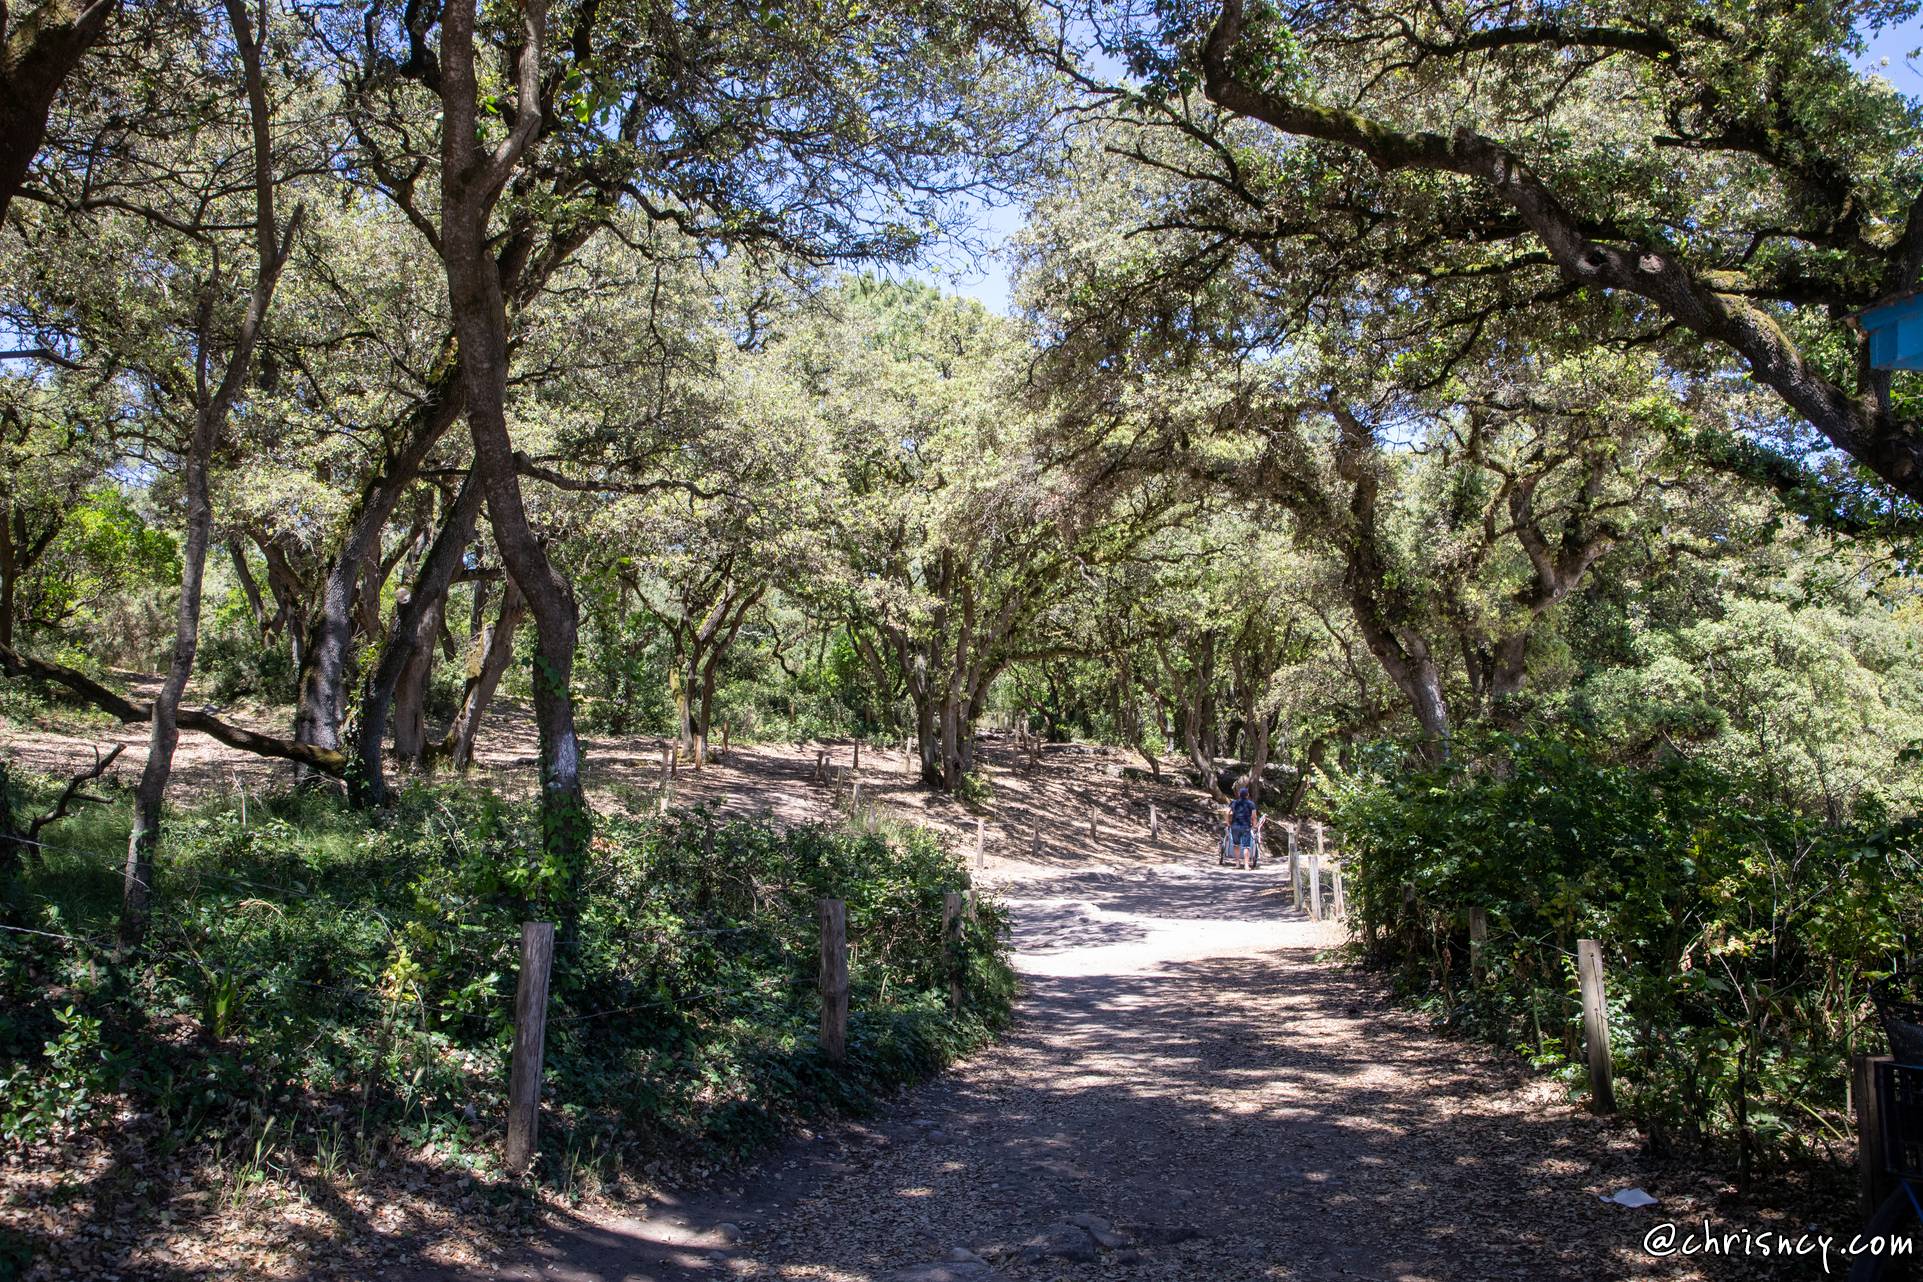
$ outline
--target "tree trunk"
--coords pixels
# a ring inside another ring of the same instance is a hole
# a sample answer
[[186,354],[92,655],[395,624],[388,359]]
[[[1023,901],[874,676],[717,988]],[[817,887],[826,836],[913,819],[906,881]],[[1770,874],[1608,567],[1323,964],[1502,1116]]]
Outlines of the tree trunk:
[[433,642],[440,628],[449,589],[461,568],[466,548],[474,536],[482,501],[479,480],[470,472],[445,516],[405,602],[399,606],[388,644],[364,694],[360,716],[357,777],[351,790],[358,804],[381,805],[386,800],[381,751],[390,709],[411,670],[418,670],[414,715],[419,716],[419,743],[411,753],[405,750],[398,724],[396,730],[397,755],[418,763],[426,750],[424,716],[418,695],[425,679]]
[[508,365],[507,316],[499,266],[490,249],[489,224],[494,205],[541,124],[541,53],[547,14],[543,0],[524,0],[512,130],[488,151],[482,151],[474,54],[475,0],[449,0],[442,11],[442,254],[458,341],[466,410],[491,525],[508,574],[526,599],[538,633],[533,681],[535,714],[540,740],[543,840],[546,857],[561,873],[559,904],[565,936],[573,934],[575,889],[588,854],[591,824],[581,781],[581,752],[574,721],[571,681],[578,634],[578,610],[570,585],[548,558],[528,520],[519,485],[505,411]]
[[179,734],[176,720],[179,706],[196,659],[207,546],[211,534],[212,518],[208,473],[218,423],[212,406],[204,406],[197,414],[184,467],[183,485],[187,506],[181,581],[174,642],[168,672],[153,704],[148,753],[136,790],[123,887],[119,937],[122,947],[134,948],[144,940],[151,911],[155,856],[159,840],[163,805]]
[[461,404],[460,364],[445,348],[425,398],[413,408],[402,445],[363,490],[346,539],[328,568],[314,615],[308,620],[306,638],[300,652],[294,739],[322,747],[339,748],[349,666],[359,609],[370,564],[378,568],[381,539],[393,512],[434,446],[459,415]]
[[440,629],[445,603],[444,595],[432,603],[420,620],[393,694],[393,730],[394,750],[397,760],[417,766],[421,763],[427,744],[425,699],[435,657],[433,642]]
[[[704,755],[712,734],[713,698],[718,679],[719,668],[734,644],[749,612],[766,593],[766,583],[751,587],[742,586],[732,601],[725,601],[712,629],[707,654],[702,666],[702,691],[700,707],[700,737]],[[697,757],[697,766],[701,765],[701,757]]]
[[1447,754],[1451,722],[1438,668],[1428,645],[1415,629],[1411,604],[1388,570],[1378,527],[1378,504],[1382,475],[1379,461],[1373,458],[1373,435],[1349,407],[1332,402],[1330,408],[1341,430],[1335,457],[1338,474],[1351,483],[1349,528],[1342,532],[1345,546],[1344,588],[1363,639],[1388,676],[1408,700],[1422,733],[1421,747],[1425,756],[1435,760]]
[[1211,679],[1210,673],[1198,673],[1195,686],[1189,692],[1183,708],[1183,744],[1192,765],[1203,777],[1204,785],[1215,800],[1226,798],[1220,786],[1213,741],[1212,723],[1214,710],[1213,699],[1206,692]]
[[1293,815],[1298,813],[1311,785],[1313,774],[1320,767],[1326,753],[1327,741],[1325,737],[1318,737],[1310,743],[1299,767],[1297,776],[1284,809],[1284,814]]
[[959,712],[958,701],[952,688],[940,702],[940,720],[941,785],[946,791],[955,792],[960,786],[961,765],[959,747]]
[[971,774],[975,771],[978,730],[987,711],[988,689],[999,669],[994,672],[980,672],[971,677],[966,684],[968,695],[963,707],[959,739],[961,769],[964,776]]
[[1271,736],[1270,722],[1260,714],[1259,705],[1262,687],[1272,667],[1272,655],[1266,647],[1256,642],[1257,633],[1252,619],[1251,626],[1244,630],[1230,655],[1234,690],[1238,705],[1236,732],[1241,757],[1248,763],[1246,777],[1252,800],[1259,802],[1262,795],[1262,775],[1267,763]]
[[10,557],[0,557],[0,646],[11,647],[14,643],[14,618],[16,606],[18,575],[13,569]]
[[1156,652],[1180,720],[1180,741],[1191,765],[1202,777],[1204,785],[1214,800],[1226,799],[1220,787],[1212,749],[1210,724],[1214,715],[1213,695],[1216,634],[1206,631],[1191,647],[1190,664],[1186,671],[1170,655],[1164,641],[1156,640]]
[[944,787],[940,730],[941,720],[937,702],[924,691],[914,694],[912,701],[916,718],[915,729],[921,781],[931,787]]
[[305,614],[302,606],[305,596],[303,586],[287,554],[284,541],[288,536],[280,534],[264,538],[256,531],[253,537],[266,562],[268,588],[276,603],[276,612],[270,626],[275,630],[284,631],[288,639],[292,661],[297,674],[301,668],[305,651]]
[[527,604],[511,578],[505,585],[496,621],[475,639],[481,651],[478,666],[465,683],[461,705],[443,743],[456,769],[464,773],[470,768],[479,729],[498,684],[512,658],[515,632],[526,612]]
[[690,658],[684,668],[673,673],[673,691],[675,696],[677,720],[677,753],[680,758],[693,761],[697,751],[693,689],[698,679],[694,659]]
[[10,509],[4,497],[0,495],[0,647],[14,645],[15,620],[18,609],[18,586],[21,579],[36,565],[66,524],[65,509],[50,514],[45,524],[36,531],[29,526],[24,512],[18,508]]
[[1511,702],[1521,691],[1526,681],[1529,632],[1523,630],[1500,637],[1494,648],[1487,690],[1488,707],[1497,720],[1513,725],[1516,718]]
[[1402,683],[1409,697],[1418,722],[1424,733],[1425,743],[1437,752],[1446,752],[1451,730],[1450,717],[1439,671],[1424,645],[1418,648],[1413,669]]
[[1270,729],[1267,720],[1258,716],[1247,719],[1247,733],[1250,743],[1248,775],[1251,799],[1259,802],[1262,794],[1262,777],[1268,761],[1270,742]]
[[696,769],[702,769],[708,757],[712,726],[713,699],[717,678],[717,664],[719,656],[718,652],[703,666],[699,710],[699,725],[695,763]]
[[44,0],[38,7],[6,24],[5,75],[0,76],[0,218],[4,216],[13,196],[19,191],[44,138],[48,118],[61,85],[92,46],[103,36],[109,16],[118,8],[117,0]]
[[[353,612],[361,562],[354,544],[355,536],[367,534],[358,522],[347,549],[329,566],[320,597],[301,646],[293,736],[297,741],[325,748],[337,748],[348,652],[353,628]],[[371,532],[378,538],[378,525]]]
[[255,623],[257,632],[264,642],[270,634],[270,619],[258,584],[248,563],[245,552],[237,538],[229,538],[225,543],[235,574]]
[[1383,627],[1373,609],[1357,606],[1355,613],[1362,636],[1391,680],[1404,695],[1421,731],[1421,747],[1424,755],[1433,760],[1446,754],[1451,730],[1451,720],[1439,672],[1425,641],[1412,634],[1398,635]]
[[217,439],[241,387],[251,369],[255,346],[302,215],[298,208],[282,238],[276,225],[269,112],[258,41],[241,0],[225,0],[235,48],[246,72],[254,157],[256,278],[218,385],[211,384],[209,343],[214,305],[211,291],[202,302],[198,326],[198,359],[195,382],[196,411],[183,471],[183,488],[187,505],[180,602],[169,670],[153,706],[149,750],[137,788],[125,868],[119,937],[122,948],[133,949],[144,941],[152,905],[152,886],[165,794],[177,742],[179,706],[195,663],[207,550],[213,524],[208,473]]

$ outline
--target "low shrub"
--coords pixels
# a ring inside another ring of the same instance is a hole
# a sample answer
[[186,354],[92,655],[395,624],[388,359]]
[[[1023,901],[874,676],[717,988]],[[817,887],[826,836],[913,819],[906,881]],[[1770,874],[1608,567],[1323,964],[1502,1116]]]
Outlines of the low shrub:
[[[256,800],[245,823],[225,806],[180,816],[167,829],[150,944],[139,966],[117,967],[107,945],[126,810],[91,812],[90,826],[30,862],[5,890],[0,960],[0,1137],[17,1143],[89,1121],[99,1100],[119,1092],[175,1141],[240,1142],[249,1117],[293,1118],[312,1136],[390,1137],[486,1168],[502,1121],[521,921],[550,914],[533,807],[470,791],[417,789],[372,821],[311,792]],[[940,937],[943,894],[967,887],[964,866],[924,829],[793,827],[693,812],[656,820],[600,819],[576,917],[557,942],[547,1049],[546,1178],[578,1179],[582,1152],[606,1175],[661,1159],[713,1161],[745,1154],[808,1115],[858,1109],[990,1037],[1007,1016],[1014,993],[1001,911],[983,902],[965,938],[966,1003],[951,1014]],[[831,1068],[816,1046],[819,897],[847,901],[852,992],[848,1063]]]
[[224,705],[244,698],[265,702],[286,700],[295,688],[295,672],[290,648],[284,644],[262,644],[258,637],[236,630],[216,630],[202,641],[199,653],[201,669],[215,701]]
[[[1917,956],[1923,936],[1923,837],[1914,823],[1892,824],[1871,818],[1829,825],[1758,794],[1750,780],[1680,756],[1626,764],[1565,731],[1559,739],[1497,735],[1463,740],[1449,764],[1425,767],[1387,761],[1361,773],[1338,801],[1337,820],[1350,853],[1352,907],[1375,960],[1391,968],[1402,987],[1450,1019],[1579,1079],[1574,1063],[1581,1033],[1574,958],[1578,938],[1599,939],[1607,955],[1609,1014],[1622,1097],[1656,1142],[1735,1138],[1746,1170],[1756,1157],[1816,1148],[1849,1135],[1844,1099],[1849,1053],[1881,1039],[1865,1027],[1867,986]],[[1481,977],[1470,983],[1467,913],[1478,906],[1489,915]]]

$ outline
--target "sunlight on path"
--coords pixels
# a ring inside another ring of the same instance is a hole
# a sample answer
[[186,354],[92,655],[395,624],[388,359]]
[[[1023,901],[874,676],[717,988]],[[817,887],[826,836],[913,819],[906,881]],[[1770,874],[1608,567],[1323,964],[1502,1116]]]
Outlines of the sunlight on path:
[[1012,886],[1007,899],[1015,924],[1014,965],[1024,975],[1061,976],[1141,973],[1166,963],[1280,948],[1328,948],[1342,942],[1342,928],[1334,923],[1315,924],[1289,908],[1286,869],[1243,870],[1166,864],[1136,873],[1057,878],[1046,885],[1049,895],[1025,895]]
[[[1598,1192],[1651,1180],[1629,1135],[1608,1130],[1493,1053],[1440,1037],[1386,1002],[1376,983],[1325,958],[1346,936],[1340,923],[1313,923],[1291,905],[1285,867],[1240,870],[1217,865],[1200,801],[1183,824],[1152,843],[1140,824],[1116,822],[1086,849],[1058,839],[1039,858],[991,857],[988,890],[1007,904],[1024,995],[1007,1038],[902,1098],[872,1122],[844,1124],[774,1155],[737,1195],[662,1201],[625,1219],[585,1216],[552,1232],[535,1257],[489,1278],[654,1282],[707,1278],[869,1282],[1103,1282],[1110,1279],[1437,1282],[1701,1278],[1686,1261],[1649,1259],[1637,1248],[1647,1219],[1600,1203]],[[1101,783],[1040,773],[1016,805],[1088,798]]]
[[1685,1267],[1640,1257],[1639,1228],[1594,1197],[1626,1155],[1591,1123],[1521,1084],[1482,1052],[1437,1038],[1393,1010],[1356,974],[1316,959],[1344,938],[1340,925],[1311,923],[1290,907],[1285,870],[1220,868],[1210,852],[1179,863],[1164,853],[1131,869],[1108,863],[1003,885],[1026,993],[1011,1037],[910,1096],[893,1116],[841,1149],[844,1166],[750,1233],[724,1267],[731,1276],[852,1282],[938,1282],[1123,1278],[1428,1280],[1693,1277]]

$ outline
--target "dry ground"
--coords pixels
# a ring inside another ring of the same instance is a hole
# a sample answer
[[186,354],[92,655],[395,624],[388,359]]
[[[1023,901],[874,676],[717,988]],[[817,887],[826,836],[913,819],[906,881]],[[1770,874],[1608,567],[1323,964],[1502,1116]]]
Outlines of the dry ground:
[[[1029,770],[1007,737],[985,739],[984,762],[994,791],[991,803],[979,814],[922,786],[910,771],[901,745],[861,744],[862,802],[944,831],[973,850],[978,816],[982,819],[990,882],[1017,865],[1029,869],[1139,860],[1154,854],[1147,840],[1148,806],[1157,802],[1165,825],[1202,837],[1213,825],[1206,800],[1166,772],[1164,784],[1126,780],[1123,766],[1142,766],[1141,759],[1082,744],[1045,745],[1042,768]],[[769,813],[784,824],[830,820],[845,806],[856,743],[844,740],[733,744],[723,759],[698,770],[682,763],[666,781],[673,806],[709,805],[726,814]],[[0,717],[0,756],[28,771],[57,776],[72,774],[92,764],[95,751],[123,745],[111,776],[128,781],[138,778],[147,752],[146,726],[101,723],[80,734],[54,717],[27,724]],[[198,733],[186,732],[177,747],[169,796],[181,803],[243,788],[253,793],[292,782],[292,765],[236,752]],[[586,784],[596,805],[652,809],[664,781],[661,737],[585,737]],[[477,745],[475,775],[502,791],[532,793],[538,782],[538,743],[530,709],[518,700],[498,699]],[[234,723],[267,733],[287,734],[291,712],[244,707],[221,710]],[[151,699],[158,678],[120,673],[131,698]],[[1088,813],[1095,812],[1101,839],[1091,844],[1085,838]],[[827,783],[815,782],[816,754],[826,752]],[[1036,824],[1043,827],[1042,850],[1033,848]]]
[[[1279,872],[1224,869],[1191,839],[1131,865],[1050,870],[1004,880],[1027,994],[1010,1038],[904,1098],[882,1118],[793,1145],[739,1193],[584,1213],[555,1222],[537,1246],[480,1268],[423,1270],[406,1277],[449,1281],[674,1282],[703,1278],[873,1282],[1140,1279],[1432,1282],[1770,1277],[1760,1260],[1654,1258],[1640,1249],[1645,1232],[1667,1220],[1743,1229],[1797,1224],[1747,1205],[1698,1170],[1644,1157],[1631,1130],[1572,1110],[1557,1089],[1489,1051],[1443,1037],[1389,1005],[1371,980],[1325,958],[1343,932],[1290,909]],[[1628,1186],[1648,1189],[1661,1205],[1634,1211],[1599,1200]],[[1082,1225],[1107,1229],[1105,1249]]]

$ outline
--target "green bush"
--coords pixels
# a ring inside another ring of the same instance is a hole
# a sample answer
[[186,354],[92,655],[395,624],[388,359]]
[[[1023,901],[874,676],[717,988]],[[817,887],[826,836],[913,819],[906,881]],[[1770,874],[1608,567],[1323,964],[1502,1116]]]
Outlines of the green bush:
[[674,725],[674,709],[667,693],[670,655],[660,632],[643,615],[622,615],[609,608],[607,603],[591,595],[578,669],[583,690],[581,714],[584,727],[595,732],[617,734],[670,732]]
[[961,775],[956,793],[958,799],[972,811],[982,811],[993,798],[993,783],[985,770],[978,769]]
[[[1374,957],[1449,1018],[1550,1065],[1565,1065],[1573,1084],[1580,1018],[1574,964],[1577,939],[1596,938],[1606,951],[1612,1042],[1626,1106],[1657,1142],[1735,1137],[1746,1169],[1753,1157],[1803,1148],[1848,1131],[1842,1111],[1848,1052],[1879,1035],[1864,1030],[1866,985],[1917,955],[1923,929],[1918,827],[1862,821],[1834,827],[1758,796],[1751,782],[1717,767],[1676,757],[1654,763],[1623,764],[1589,741],[1493,736],[1460,742],[1452,763],[1422,769],[1384,760],[1339,799],[1337,818],[1352,856],[1351,893]],[[1470,984],[1467,913],[1478,906],[1489,914],[1481,983]]]
[[120,1081],[123,1071],[115,1056],[102,1049],[100,1020],[67,1005],[52,1010],[58,1033],[44,1045],[41,1061],[29,1068],[17,1067],[10,1075],[0,1076],[0,1142],[32,1142],[62,1126],[74,1126],[91,1118],[108,1092]]
[[839,630],[821,641],[812,654],[796,655],[792,661],[782,661],[764,644],[737,644],[724,663],[716,698],[715,719],[730,718],[742,739],[803,741],[862,736],[873,737],[900,736],[906,709],[889,692],[877,689],[873,674],[861,660],[847,631]]
[[295,688],[295,672],[289,647],[284,644],[263,644],[259,638],[237,629],[217,630],[202,641],[199,653],[200,669],[209,683],[213,699],[223,704],[242,698],[277,702],[289,700]]
[[[356,1134],[387,1135],[485,1165],[498,1146],[521,921],[558,916],[557,881],[541,862],[534,809],[484,793],[418,789],[376,822],[342,810],[328,797],[297,793],[254,802],[245,826],[225,807],[179,817],[168,829],[149,951],[138,971],[115,968],[109,948],[118,829],[97,818],[6,886],[4,911],[36,933],[0,935],[0,1109],[14,1137],[87,1121],[89,1101],[123,1090],[175,1140],[240,1141],[248,1117],[299,1118],[311,1137],[346,1122]],[[940,935],[943,893],[967,886],[963,864],[924,829],[792,828],[695,812],[654,821],[601,818],[583,887],[557,942],[547,1051],[549,1175],[590,1151],[608,1171],[666,1155],[740,1155],[804,1116],[858,1108],[983,1041],[1005,1020],[1014,994],[1000,910],[983,903],[964,943],[967,1002],[951,1015]],[[830,1070],[817,1049],[818,898],[848,902],[852,1023],[847,1065]]]

